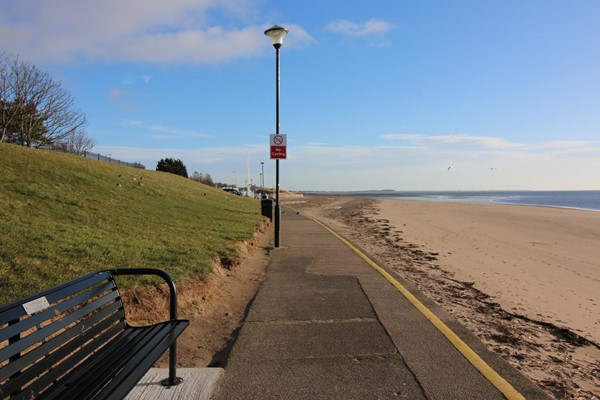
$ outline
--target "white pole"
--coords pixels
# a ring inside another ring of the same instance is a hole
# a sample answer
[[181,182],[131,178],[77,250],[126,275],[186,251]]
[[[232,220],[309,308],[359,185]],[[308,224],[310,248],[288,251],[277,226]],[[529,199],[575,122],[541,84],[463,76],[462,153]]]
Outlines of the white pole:
[[250,168],[250,158],[249,151],[247,151],[247,164],[246,168],[247,176],[246,180],[247,186],[247,196],[249,197],[253,197],[251,194],[251,187]]

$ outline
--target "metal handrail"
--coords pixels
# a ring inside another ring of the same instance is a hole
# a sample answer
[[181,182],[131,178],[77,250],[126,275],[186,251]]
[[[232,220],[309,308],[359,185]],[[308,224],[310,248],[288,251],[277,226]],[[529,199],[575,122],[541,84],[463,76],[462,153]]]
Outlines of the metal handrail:
[[[177,320],[177,301],[175,284],[169,274],[162,270],[153,268],[116,268],[116,269],[105,270],[112,275],[157,275],[164,279],[169,287],[170,297],[170,320],[173,321]],[[161,381],[162,386],[172,386],[177,385],[184,380],[180,377],[176,377],[176,354],[177,352],[176,341],[174,341],[169,350],[169,377]]]

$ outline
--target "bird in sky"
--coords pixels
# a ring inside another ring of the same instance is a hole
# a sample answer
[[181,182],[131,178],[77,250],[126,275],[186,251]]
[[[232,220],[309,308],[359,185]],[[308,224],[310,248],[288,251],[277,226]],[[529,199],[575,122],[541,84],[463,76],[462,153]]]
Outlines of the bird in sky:
[[448,172],[451,168],[451,167],[450,165],[447,169]]

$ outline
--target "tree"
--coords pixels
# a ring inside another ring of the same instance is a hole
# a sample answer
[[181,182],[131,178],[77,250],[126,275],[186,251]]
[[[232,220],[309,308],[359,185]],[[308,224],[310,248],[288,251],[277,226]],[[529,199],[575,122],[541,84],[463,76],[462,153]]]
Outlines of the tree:
[[159,171],[167,172],[182,176],[188,178],[187,168],[186,167],[181,160],[177,159],[176,160],[171,158],[166,158],[160,160],[157,164],[156,170]]
[[190,177],[191,180],[211,186],[215,186],[212,178],[210,174],[205,174],[195,171]]
[[87,136],[82,130],[77,130],[72,132],[64,139],[59,143],[59,147],[64,149],[66,151],[77,155],[81,155],[92,150],[96,143],[95,139]]
[[40,147],[55,144],[82,130],[86,120],[85,116],[81,111],[74,108],[74,101],[71,95],[61,87],[60,83],[53,80],[50,75],[32,64],[22,61],[16,56],[0,53],[0,141],[14,143],[30,147]]

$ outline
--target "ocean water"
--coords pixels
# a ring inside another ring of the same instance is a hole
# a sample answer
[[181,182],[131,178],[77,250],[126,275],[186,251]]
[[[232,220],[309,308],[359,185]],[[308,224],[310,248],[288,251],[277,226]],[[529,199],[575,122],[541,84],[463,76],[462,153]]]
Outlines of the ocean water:
[[448,192],[415,192],[393,191],[367,191],[363,192],[339,192],[334,195],[383,199],[411,200],[487,204],[513,204],[537,206],[545,206],[600,211],[600,191],[470,191]]

